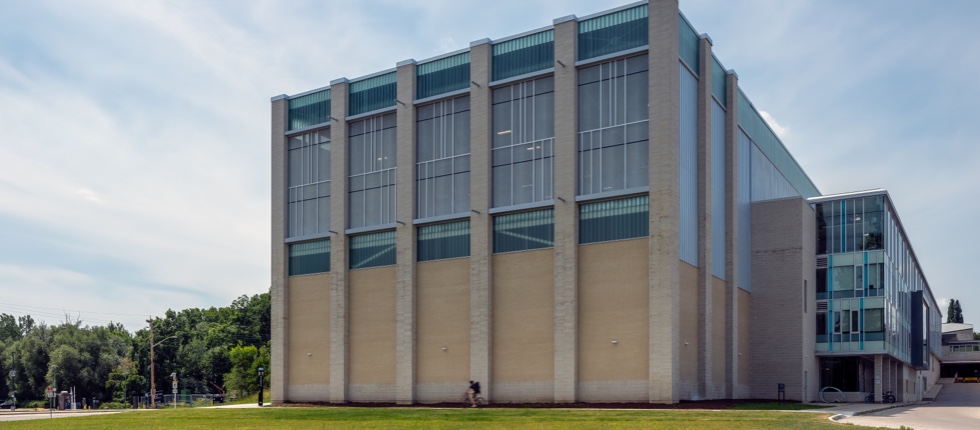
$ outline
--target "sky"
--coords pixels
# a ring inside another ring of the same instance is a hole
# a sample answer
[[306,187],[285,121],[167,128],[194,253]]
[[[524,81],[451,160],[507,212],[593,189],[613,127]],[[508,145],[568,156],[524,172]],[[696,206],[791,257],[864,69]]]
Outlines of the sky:
[[[192,307],[228,306],[238,296],[267,292],[270,285],[270,97],[321,88],[340,76],[351,79],[394,67],[402,59],[422,60],[462,48],[481,38],[497,39],[550,25],[553,19],[573,14],[580,17],[626,4],[623,0],[497,1],[452,0],[272,1],[98,1],[0,0],[0,312],[56,324],[70,317],[92,326],[117,321],[136,331],[148,317]],[[961,301],[965,322],[980,324],[980,297],[973,282],[980,252],[970,244],[980,244],[980,129],[980,40],[975,32],[980,2],[965,0],[926,2],[820,0],[680,0],[681,10],[699,33],[708,33],[720,62],[738,74],[740,86],[823,194],[880,188],[889,190],[942,313],[951,297]]]

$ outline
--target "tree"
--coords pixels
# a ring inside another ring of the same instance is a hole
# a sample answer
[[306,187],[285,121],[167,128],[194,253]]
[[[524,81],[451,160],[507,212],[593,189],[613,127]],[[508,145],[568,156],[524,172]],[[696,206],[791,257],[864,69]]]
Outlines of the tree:
[[946,323],[963,323],[963,319],[962,310],[960,303],[957,299],[951,299],[947,311],[947,319]]
[[[257,392],[259,387],[258,380],[258,368],[262,367],[268,370],[269,368],[270,356],[269,351],[265,346],[257,348],[253,345],[239,346],[232,348],[229,354],[232,364],[232,369],[225,377],[226,390],[231,391],[238,391],[243,397]],[[270,372],[266,372],[263,378],[267,387]]]

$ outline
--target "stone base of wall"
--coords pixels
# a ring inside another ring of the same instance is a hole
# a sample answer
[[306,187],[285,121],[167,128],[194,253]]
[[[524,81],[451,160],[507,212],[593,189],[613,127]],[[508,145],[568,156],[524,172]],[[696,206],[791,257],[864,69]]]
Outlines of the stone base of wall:
[[302,385],[298,384],[291,384],[288,388],[288,402],[328,402],[330,397],[329,389],[330,385],[328,384],[306,384]]
[[529,382],[513,382],[493,383],[490,401],[496,403],[531,403],[544,402],[549,403],[554,401],[554,385],[553,381],[533,381]]
[[649,397],[648,386],[648,380],[619,380],[617,381],[580,381],[578,389],[578,400],[582,402],[647,402]]
[[348,401],[353,402],[378,402],[389,403],[394,402],[396,392],[396,388],[395,384],[350,384],[348,388]]
[[468,380],[461,383],[422,383],[416,384],[415,393],[415,403],[443,403],[462,402],[463,394],[468,390]]

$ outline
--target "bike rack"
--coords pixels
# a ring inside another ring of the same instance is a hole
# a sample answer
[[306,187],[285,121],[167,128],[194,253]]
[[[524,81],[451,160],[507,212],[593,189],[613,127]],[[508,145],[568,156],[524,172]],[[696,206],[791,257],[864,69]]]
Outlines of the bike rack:
[[[839,389],[835,387],[831,386],[827,386],[822,388],[820,392],[820,399],[825,403],[840,403],[846,400],[846,395]],[[837,391],[840,395],[842,399],[836,400],[832,402],[825,399],[824,395],[827,390],[833,390]]]

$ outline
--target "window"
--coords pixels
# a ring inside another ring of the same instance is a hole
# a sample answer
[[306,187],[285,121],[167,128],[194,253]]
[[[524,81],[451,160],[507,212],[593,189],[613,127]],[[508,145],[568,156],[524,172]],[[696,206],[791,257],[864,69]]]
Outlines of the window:
[[827,292],[827,268],[821,268],[816,270],[816,287],[815,287],[817,299],[824,299],[829,298],[829,294]]
[[820,336],[827,336],[827,312],[816,312],[816,328],[817,342],[826,342],[826,337],[821,340]]
[[288,101],[288,130],[296,130],[324,123],[329,122],[331,110],[331,92],[329,88],[325,90],[293,98]]
[[553,199],[554,114],[554,77],[548,77],[493,89],[492,119],[493,123],[492,166],[493,207],[503,207],[544,201]]
[[396,264],[396,236],[395,231],[384,231],[375,233],[353,236],[350,239],[350,268],[355,269],[391,265]]
[[288,156],[287,202],[288,224],[287,237],[291,238],[321,234],[326,234],[330,227],[330,129],[325,129],[288,137]]
[[501,215],[494,217],[493,233],[494,239],[494,252],[509,252],[551,247],[554,247],[554,213],[553,209],[542,210]]
[[349,88],[349,100],[348,115],[356,115],[394,106],[397,94],[397,81],[395,72],[392,72],[350,83]]
[[584,60],[646,45],[648,44],[648,5],[644,4],[639,6],[578,22],[578,60]]
[[349,144],[349,228],[355,228],[395,223],[396,176],[396,126],[395,113],[351,122],[349,128],[350,139]]
[[445,93],[468,88],[470,84],[470,52],[458,54],[418,65],[416,74],[417,90],[416,99],[423,99]]
[[288,258],[288,272],[289,276],[303,275],[330,271],[330,254],[331,244],[330,240],[319,240],[309,242],[297,243],[289,245]]
[[582,204],[579,208],[579,243],[584,244],[597,242],[649,236],[649,199],[647,195]]
[[579,116],[578,120],[579,140],[579,170],[578,195],[588,195],[649,186],[648,162],[649,111],[648,106],[648,59],[647,54],[591,66],[579,70]]
[[470,256],[470,220],[452,222],[422,226],[418,227],[418,237],[417,258],[419,262],[460,257]]
[[492,80],[496,81],[526,74],[554,67],[554,30],[549,30],[494,44],[492,48]]
[[453,214],[468,213],[470,206],[470,126],[469,97],[465,96],[418,107],[417,124],[417,199],[416,217],[420,219]]
[[822,357],[820,360],[820,366],[821,374],[820,387],[831,386],[845,392],[852,392],[859,391],[860,367],[860,361],[863,357],[846,357],[834,358]]
[[869,333],[875,332],[884,333],[884,318],[883,309],[866,309],[864,312],[865,316],[864,327],[864,332]]
[[833,267],[831,271],[833,279],[833,291],[854,290],[854,266],[842,266],[840,267]]

